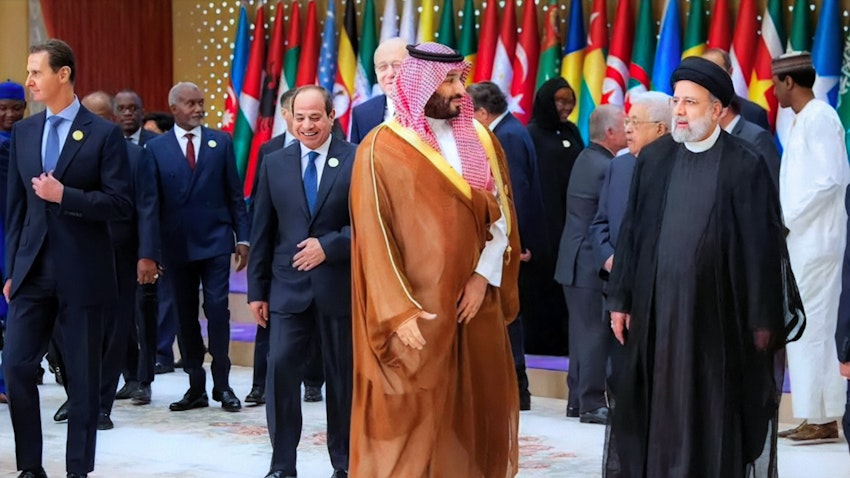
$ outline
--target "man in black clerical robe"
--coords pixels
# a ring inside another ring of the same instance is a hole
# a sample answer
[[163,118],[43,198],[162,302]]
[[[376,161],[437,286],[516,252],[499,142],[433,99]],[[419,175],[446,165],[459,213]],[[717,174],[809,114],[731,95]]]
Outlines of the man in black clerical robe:
[[764,160],[748,145],[718,128],[718,117],[733,95],[731,80],[722,69],[702,58],[689,58],[671,75],[674,88],[672,133],[645,147],[639,156],[611,277],[608,301],[615,335],[625,343],[625,358],[616,407],[612,412],[605,464],[606,477],[715,477],[774,476],[776,468],[776,420],[779,398],[774,371],[774,353],[785,345],[784,286],[794,290],[793,276],[783,279],[788,261],[778,197]]

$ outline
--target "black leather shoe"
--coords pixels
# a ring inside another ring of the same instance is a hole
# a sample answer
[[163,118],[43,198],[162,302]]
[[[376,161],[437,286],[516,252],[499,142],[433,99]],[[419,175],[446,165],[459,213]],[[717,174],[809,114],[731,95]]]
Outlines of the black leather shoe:
[[241,410],[242,406],[232,389],[230,389],[220,392],[213,390],[213,400],[221,402],[221,408],[226,411],[235,412]]
[[303,401],[308,402],[319,402],[323,400],[322,392],[320,387],[309,386],[305,385],[305,389]]
[[602,424],[606,424],[608,416],[608,407],[600,407],[596,409],[588,412],[581,413],[580,418],[580,423]]
[[123,400],[130,399],[134,391],[139,387],[139,383],[134,381],[125,383],[116,393],[115,398],[117,400]]
[[184,367],[182,357],[174,362],[174,368],[177,369],[183,369]]
[[172,365],[168,365],[160,363],[156,363],[154,369],[154,373],[157,374],[161,374],[170,373],[174,372],[174,366]]
[[570,406],[568,404],[566,411],[566,417],[571,418],[578,418],[580,415],[579,409],[578,407]]
[[66,477],[69,478],[87,478],[87,474],[68,473],[67,473]]
[[100,430],[109,430],[114,428],[114,425],[108,413],[101,412],[98,416],[97,429]]
[[47,475],[43,468],[36,470],[23,470],[17,478],[47,478]]
[[151,402],[151,385],[140,385],[133,393],[131,399],[132,405],[145,405]]
[[252,388],[252,389],[245,399],[246,403],[264,404],[266,402],[265,397],[264,387],[255,385]]
[[170,411],[184,411],[199,408],[203,408],[209,406],[207,393],[203,392],[200,394],[193,394],[191,390],[186,392],[181,400],[171,403],[169,407]]
[[286,475],[285,472],[279,470],[277,471],[272,471],[267,474],[265,478],[297,478],[297,475]]
[[331,478],[346,478],[349,476],[348,475],[347,471],[343,470],[335,470]]
[[59,408],[53,417],[54,421],[59,422],[66,421],[68,418],[68,401],[65,401]]

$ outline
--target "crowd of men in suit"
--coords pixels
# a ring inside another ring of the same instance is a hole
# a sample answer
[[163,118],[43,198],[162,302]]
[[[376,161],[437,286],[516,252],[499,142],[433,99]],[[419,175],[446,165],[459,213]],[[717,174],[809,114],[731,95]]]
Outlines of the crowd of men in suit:
[[[44,477],[36,371],[51,342],[56,349],[68,397],[55,418],[68,421],[67,476],[85,476],[93,470],[96,431],[113,428],[110,415],[114,399],[130,399],[136,405],[150,404],[155,373],[173,371],[175,337],[189,382],[187,393],[168,407],[174,412],[209,407],[204,356],[211,354],[212,398],[226,411],[236,412],[243,406],[229,383],[229,279],[233,254],[237,271],[248,268],[248,304],[257,322],[253,388],[244,401],[265,404],[273,450],[269,477],[295,476],[296,449],[301,429],[300,384],[306,384],[305,401],[327,400],[329,452],[335,478],[347,477],[352,397],[351,262],[349,187],[357,145],[377,126],[394,116],[390,90],[407,53],[405,42],[391,38],[375,51],[375,69],[383,94],[353,108],[349,143],[336,126],[332,94],[319,87],[306,87],[283,94],[280,105],[288,130],[262,147],[252,196],[245,205],[230,136],[204,126],[204,94],[194,83],[178,82],[167,95],[174,122],[156,135],[142,127],[160,125],[161,117],[143,118],[143,103],[136,92],[93,93],[80,100],[74,94],[75,59],[69,46],[55,39],[31,48],[26,88],[48,111],[23,119],[24,91],[0,85],[0,113],[15,111],[14,121],[0,121],[0,165],[8,168],[6,185],[4,294],[9,304],[3,365],[21,478]],[[546,82],[536,94],[531,123],[526,129],[508,110],[507,96],[489,81],[468,86],[476,119],[494,133],[507,157],[521,246],[519,280],[520,314],[508,329],[516,372],[520,410],[531,408],[524,352],[545,349],[553,336],[569,341],[570,363],[567,416],[605,425],[623,360],[623,349],[610,330],[604,299],[638,157],[644,147],[669,134],[674,115],[670,96],[655,92],[633,95],[628,113],[613,105],[599,106],[591,117],[587,148],[568,117],[575,106],[575,91],[561,77]],[[716,121],[723,130],[746,141],[763,159],[775,187],[780,184],[780,155],[768,130],[765,111],[743,98],[732,97]],[[817,427],[792,430],[806,439],[832,438],[832,429],[816,422]],[[729,74],[729,57],[718,49],[704,54]],[[850,332],[839,328],[839,354],[850,349]],[[201,304],[208,324],[206,344],[198,320]]]

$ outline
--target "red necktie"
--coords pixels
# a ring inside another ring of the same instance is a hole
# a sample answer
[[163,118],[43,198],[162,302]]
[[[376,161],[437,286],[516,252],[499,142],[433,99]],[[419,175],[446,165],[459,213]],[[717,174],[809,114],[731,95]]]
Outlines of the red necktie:
[[187,133],[184,137],[188,139],[186,150],[186,156],[188,164],[190,169],[194,170],[196,163],[195,148],[192,140],[195,135],[191,133]]

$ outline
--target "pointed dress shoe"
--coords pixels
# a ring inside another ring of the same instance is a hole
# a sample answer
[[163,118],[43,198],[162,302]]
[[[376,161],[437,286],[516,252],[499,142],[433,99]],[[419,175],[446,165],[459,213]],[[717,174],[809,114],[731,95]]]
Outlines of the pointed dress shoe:
[[242,406],[232,389],[230,389],[220,392],[213,390],[213,400],[221,402],[221,408],[226,411],[233,412],[241,411]]
[[246,397],[244,401],[247,403],[253,403],[259,405],[265,403],[265,394],[264,387],[260,386],[254,385],[251,391]]
[[131,403],[134,405],[145,405],[151,402],[151,385],[140,385],[133,393],[131,399]]
[[297,478],[297,475],[294,474],[290,475],[286,474],[284,471],[278,470],[276,471],[271,471],[267,474],[265,478]]
[[780,438],[787,438],[796,433],[806,426],[808,422],[805,420],[794,428],[788,429],[778,432],[777,436]]
[[566,417],[571,418],[578,418],[580,415],[579,408],[577,407],[568,405],[566,411]]
[[54,421],[59,422],[64,421],[68,419],[68,401],[65,401],[59,408],[53,417]]
[[139,383],[134,381],[125,383],[116,393],[115,398],[117,400],[123,400],[130,399],[135,390],[139,387]]
[[608,416],[608,407],[600,407],[591,411],[582,413],[580,415],[580,423],[601,424],[606,424]]
[[827,443],[837,441],[839,437],[838,428],[838,423],[834,420],[833,422],[822,424],[817,424],[807,423],[803,426],[795,433],[787,437],[791,440],[793,445],[801,445]]
[[161,374],[170,373],[174,372],[174,366],[160,363],[156,363],[154,369],[154,373],[157,374]]
[[47,475],[43,468],[36,470],[23,470],[17,478],[47,478]]
[[181,400],[171,403],[169,407],[170,411],[185,411],[197,408],[209,407],[207,392],[203,392],[200,394],[195,394],[190,391],[187,391]]

